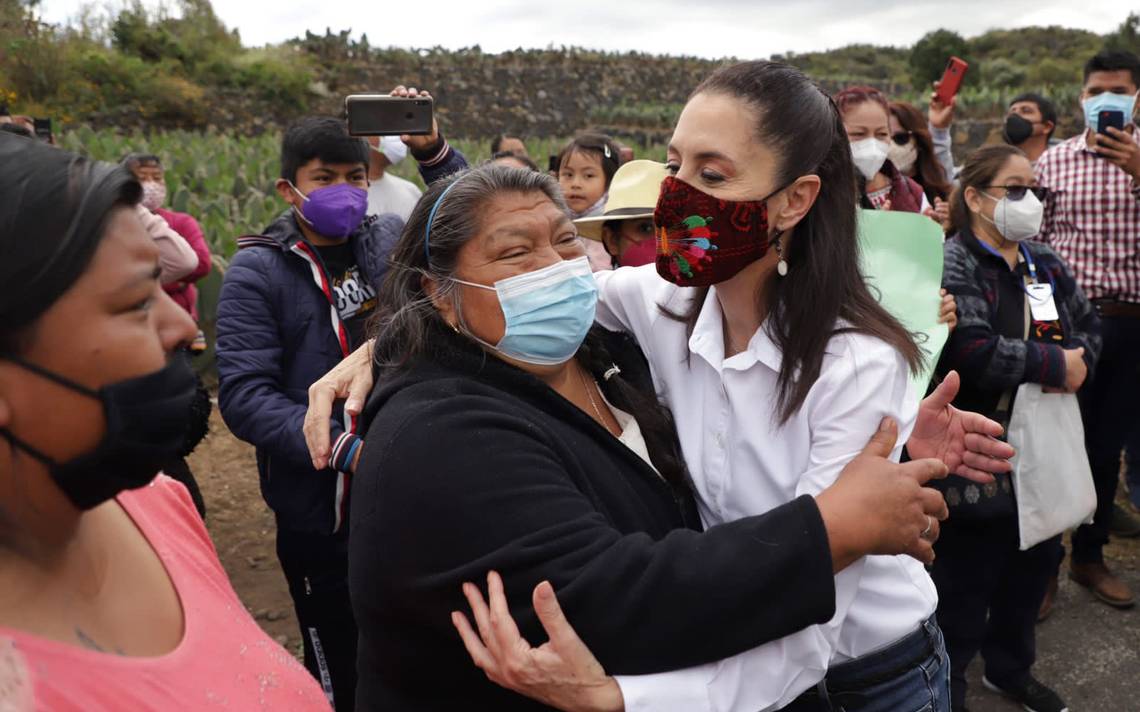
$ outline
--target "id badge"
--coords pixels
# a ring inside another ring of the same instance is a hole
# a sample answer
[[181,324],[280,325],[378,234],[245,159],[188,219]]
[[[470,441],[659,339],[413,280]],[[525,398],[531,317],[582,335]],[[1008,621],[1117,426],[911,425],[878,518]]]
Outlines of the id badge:
[[1052,284],[1045,284],[1031,284],[1027,286],[1027,296],[1033,320],[1040,322],[1051,322],[1060,319],[1054,300]]

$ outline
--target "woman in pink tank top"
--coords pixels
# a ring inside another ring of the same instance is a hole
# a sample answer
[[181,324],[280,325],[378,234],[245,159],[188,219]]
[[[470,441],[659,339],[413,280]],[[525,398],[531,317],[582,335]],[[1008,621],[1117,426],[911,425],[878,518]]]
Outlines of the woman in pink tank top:
[[0,710],[250,710],[329,711],[329,699],[299,663],[258,628],[234,592],[185,488],[155,472],[179,451],[188,423],[195,379],[182,350],[197,332],[191,319],[163,291],[158,281],[157,251],[132,211],[142,195],[139,185],[125,169],[92,162],[20,137],[0,135],[0,281]]

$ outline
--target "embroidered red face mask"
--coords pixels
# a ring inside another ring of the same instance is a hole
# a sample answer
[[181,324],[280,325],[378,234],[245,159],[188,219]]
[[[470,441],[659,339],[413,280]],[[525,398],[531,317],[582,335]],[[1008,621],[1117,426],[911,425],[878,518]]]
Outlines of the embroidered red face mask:
[[767,201],[774,193],[761,200],[737,202],[715,198],[673,177],[667,177],[663,183],[653,219],[657,227],[657,271],[663,278],[680,286],[710,286],[729,279],[767,253],[769,246]]

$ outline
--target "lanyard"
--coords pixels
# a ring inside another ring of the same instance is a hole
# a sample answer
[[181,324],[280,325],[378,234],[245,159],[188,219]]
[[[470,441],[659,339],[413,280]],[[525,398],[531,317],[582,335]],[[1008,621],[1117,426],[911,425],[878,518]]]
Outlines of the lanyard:
[[[1036,265],[1029,250],[1025,244],[1021,243],[1019,247],[1020,252],[1027,266],[1031,283],[1038,284]],[[978,244],[987,251],[1004,262],[1006,258],[994,248],[983,240],[977,239]],[[1055,291],[1055,286],[1051,276],[1047,274],[1046,277],[1052,289]],[[1028,294],[1028,291],[1023,283],[1020,286],[1022,290]]]

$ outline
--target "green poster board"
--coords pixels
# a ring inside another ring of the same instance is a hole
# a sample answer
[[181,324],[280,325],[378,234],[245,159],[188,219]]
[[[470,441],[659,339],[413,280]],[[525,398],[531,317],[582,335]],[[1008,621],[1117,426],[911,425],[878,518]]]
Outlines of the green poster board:
[[939,356],[949,334],[946,325],[938,323],[943,262],[943,233],[941,227],[928,217],[916,213],[860,210],[859,222],[863,272],[868,283],[880,301],[907,329],[916,334],[920,345],[927,356],[923,371],[914,381],[916,393],[921,397],[925,394]]

